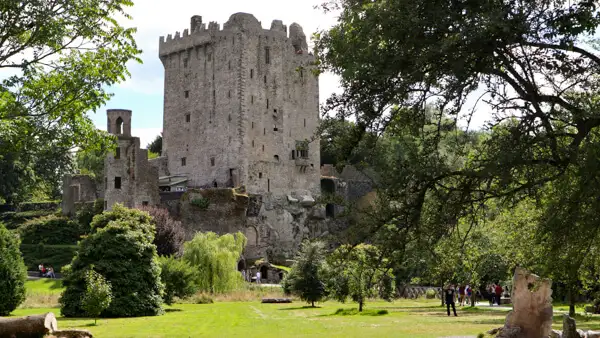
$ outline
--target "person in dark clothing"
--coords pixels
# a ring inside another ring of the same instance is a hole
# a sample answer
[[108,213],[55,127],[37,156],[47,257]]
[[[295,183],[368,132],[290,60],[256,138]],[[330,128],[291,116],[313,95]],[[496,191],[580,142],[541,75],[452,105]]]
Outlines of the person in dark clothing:
[[451,284],[446,288],[445,293],[445,300],[447,308],[447,313],[449,317],[450,315],[450,306],[452,306],[452,309],[455,317],[457,315],[455,307],[455,290],[454,285]]

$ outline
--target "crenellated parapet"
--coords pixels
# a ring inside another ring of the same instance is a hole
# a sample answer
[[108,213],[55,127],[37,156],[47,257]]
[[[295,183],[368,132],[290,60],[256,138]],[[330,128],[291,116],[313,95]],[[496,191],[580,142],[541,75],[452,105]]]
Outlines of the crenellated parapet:
[[159,56],[162,58],[174,53],[183,51],[215,42],[225,38],[234,38],[237,34],[242,33],[247,35],[279,37],[285,39],[293,45],[297,54],[303,54],[308,52],[306,37],[301,26],[295,23],[290,26],[288,37],[288,27],[280,20],[273,20],[270,29],[263,29],[261,23],[252,14],[244,13],[237,13],[232,15],[227,22],[223,24],[223,28],[218,22],[209,22],[208,26],[202,21],[202,17],[197,15],[191,17],[189,29],[185,29],[182,34],[178,31],[173,35],[169,33],[166,37],[162,36],[159,39]]

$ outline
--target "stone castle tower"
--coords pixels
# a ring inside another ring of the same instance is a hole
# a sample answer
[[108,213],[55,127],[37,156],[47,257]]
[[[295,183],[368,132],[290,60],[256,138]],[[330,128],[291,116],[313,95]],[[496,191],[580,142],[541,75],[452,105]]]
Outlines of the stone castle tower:
[[131,135],[131,128],[132,110],[110,109],[107,112],[107,131],[111,134],[116,135],[118,139],[118,145],[114,153],[109,154],[105,160],[104,194],[105,210],[111,210],[114,203],[119,203],[131,208],[146,205],[157,205],[160,201],[157,184],[158,180],[158,169],[148,164],[148,150],[140,148],[140,139]]
[[245,186],[248,192],[258,194],[271,193],[279,195],[299,191],[319,195],[320,185],[320,146],[315,134],[319,121],[318,78],[310,71],[315,58],[309,53],[303,28],[294,23],[288,28],[279,20],[273,21],[270,29],[263,29],[260,22],[251,14],[238,13],[231,16],[222,28],[213,21],[206,27],[200,16],[192,16],[190,30],[160,38],[159,55],[165,70],[163,141],[163,155],[170,175],[187,177],[189,187],[224,187]]

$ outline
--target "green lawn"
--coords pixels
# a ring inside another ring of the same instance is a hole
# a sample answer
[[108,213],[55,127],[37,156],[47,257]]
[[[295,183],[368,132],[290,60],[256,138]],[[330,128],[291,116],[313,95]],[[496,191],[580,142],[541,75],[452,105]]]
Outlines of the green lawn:
[[[492,310],[480,308],[465,310],[459,309],[459,317],[447,317],[437,300],[400,300],[392,303],[382,302],[371,302],[367,304],[368,315],[349,315],[335,314],[339,308],[350,309],[356,308],[355,304],[343,304],[332,302],[326,302],[315,309],[307,308],[300,302],[289,304],[262,304],[258,302],[220,302],[205,305],[193,304],[178,304],[172,307],[167,307],[164,315],[156,317],[109,319],[100,319],[97,326],[89,326],[94,320],[59,318],[59,328],[63,329],[70,328],[91,330],[95,337],[240,337],[244,336],[273,337],[408,337],[436,337],[470,335],[475,336],[492,328],[502,326],[506,312],[499,309]],[[50,280],[28,282],[28,288],[39,293],[45,289],[50,293],[61,291]],[[32,308],[16,310],[12,315],[19,316],[48,312],[53,312],[58,316],[60,312],[58,308]],[[600,316],[578,318],[578,326],[582,328],[600,329]],[[562,317],[557,314],[555,324],[558,329],[561,325]],[[388,310],[389,314],[377,315],[376,311],[383,309]]]

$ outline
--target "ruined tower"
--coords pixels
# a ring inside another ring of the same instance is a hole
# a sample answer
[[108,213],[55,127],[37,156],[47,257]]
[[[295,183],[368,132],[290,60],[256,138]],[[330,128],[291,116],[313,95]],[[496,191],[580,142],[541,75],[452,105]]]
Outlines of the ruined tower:
[[314,135],[319,122],[318,79],[311,70],[314,58],[307,50],[306,37],[301,26],[294,23],[288,29],[279,19],[272,22],[270,29],[263,29],[260,22],[251,14],[238,13],[231,16],[222,29],[215,21],[205,25],[200,16],[192,16],[190,30],[160,38],[159,55],[165,70],[163,138],[163,155],[167,158],[170,175],[186,176],[190,187],[222,187],[245,186],[250,193],[290,194],[296,191],[318,195],[320,188],[320,161],[319,140]]
[[148,164],[148,150],[140,148],[140,139],[131,135],[131,128],[132,110],[110,109],[107,112],[107,132],[117,136],[117,147],[113,153],[108,154],[105,160],[104,195],[105,202],[104,209],[109,211],[116,202],[131,208],[146,205],[157,205],[160,201],[158,193],[158,170]]

